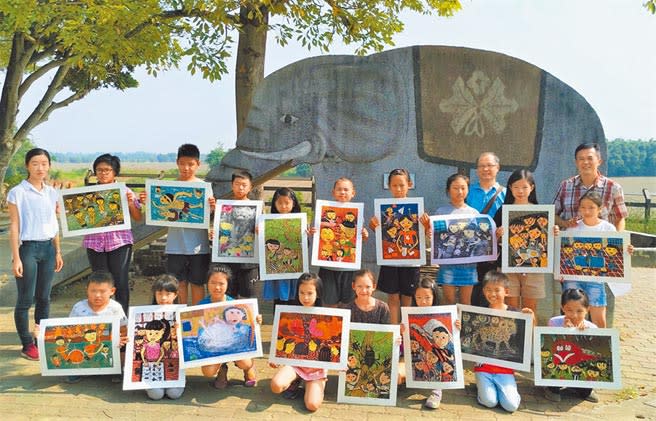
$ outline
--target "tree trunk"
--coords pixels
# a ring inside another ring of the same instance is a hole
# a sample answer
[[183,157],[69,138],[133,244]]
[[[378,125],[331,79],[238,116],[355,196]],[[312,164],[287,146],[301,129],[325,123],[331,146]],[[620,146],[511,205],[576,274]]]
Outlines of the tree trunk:
[[240,21],[243,25],[239,35],[238,48],[236,61],[235,82],[235,91],[237,135],[244,129],[255,89],[264,77],[264,66],[269,12],[265,7],[261,7],[259,11],[263,18],[248,19],[249,8],[242,6],[240,12]]

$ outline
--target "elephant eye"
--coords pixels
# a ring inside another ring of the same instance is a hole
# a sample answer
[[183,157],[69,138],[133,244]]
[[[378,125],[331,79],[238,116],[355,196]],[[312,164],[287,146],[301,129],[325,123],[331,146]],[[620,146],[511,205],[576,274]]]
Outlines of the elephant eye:
[[298,120],[299,119],[291,114],[287,113],[288,114],[283,114],[280,119],[280,121],[286,124],[290,125],[294,125]]

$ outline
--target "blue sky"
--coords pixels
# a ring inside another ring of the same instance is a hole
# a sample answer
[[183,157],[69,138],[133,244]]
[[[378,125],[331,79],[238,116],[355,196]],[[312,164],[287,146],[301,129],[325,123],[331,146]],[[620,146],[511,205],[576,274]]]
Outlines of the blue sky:
[[[404,15],[405,31],[395,38],[396,47],[415,45],[448,45],[484,49],[511,55],[543,68],[581,93],[598,113],[608,138],[656,138],[656,55],[653,51],[656,38],[656,18],[643,8],[641,0],[462,0],[463,10],[451,18],[427,17],[409,13]],[[53,151],[109,152],[142,150],[172,152],[183,142],[196,143],[205,154],[220,142],[229,147],[233,147],[236,139],[234,96],[234,73],[227,75],[220,81],[211,83],[180,69],[160,74],[156,79],[139,72],[140,87],[123,92],[110,90],[95,91],[84,99],[52,114],[50,119],[31,133],[36,144]],[[279,47],[270,35],[265,70],[267,74],[295,61],[320,54],[297,45]],[[355,48],[336,43],[330,54],[351,54]],[[21,108],[27,112],[32,108],[37,97],[31,94]],[[235,67],[231,59],[229,69]]]

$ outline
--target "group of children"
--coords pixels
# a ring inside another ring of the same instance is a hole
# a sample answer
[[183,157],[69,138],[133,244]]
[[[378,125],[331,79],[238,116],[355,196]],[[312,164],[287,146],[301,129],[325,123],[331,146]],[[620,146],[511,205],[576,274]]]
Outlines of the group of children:
[[[454,264],[440,266],[436,282],[419,281],[419,267],[382,266],[379,273],[380,289],[387,294],[388,304],[372,297],[377,285],[375,274],[367,270],[354,271],[320,268],[318,275],[307,273],[297,279],[264,281],[263,298],[281,304],[295,303],[304,306],[342,306],[351,310],[352,322],[399,324],[400,306],[432,306],[438,303],[438,284],[442,292],[442,304],[471,304],[472,287],[478,282],[476,264]],[[258,277],[257,265],[236,263],[211,265],[208,229],[169,228],[166,249],[167,272],[175,276],[176,282],[156,282],[153,287],[154,301],[158,304],[168,304],[177,298],[177,302],[188,303],[188,285],[191,286],[191,304],[200,304],[252,297],[254,284]],[[486,273],[481,289],[491,309],[520,311],[534,314],[538,298],[544,295],[544,280],[542,276],[513,283],[512,295],[508,276],[496,271]],[[304,383],[305,406],[314,412],[321,405],[327,378],[327,370],[283,366],[271,380],[271,390],[291,398],[298,397]],[[475,368],[478,391],[478,402],[490,408],[499,404],[508,411],[517,410],[520,400],[512,370],[482,363]],[[564,291],[562,305],[564,316],[550,320],[550,324],[585,328],[605,325],[604,313],[593,309],[606,306],[602,296],[603,287],[589,297],[580,287],[589,287],[587,283]],[[90,278],[87,290],[87,299],[74,306],[71,316],[117,314],[125,319],[124,309],[110,298],[115,289],[112,274],[95,272]],[[437,215],[455,214],[476,215],[477,211],[466,204],[469,185],[468,177],[454,173],[447,180],[445,189],[450,203],[437,209]],[[506,204],[537,203],[533,176],[528,170],[517,170],[509,178]],[[177,161],[180,181],[200,181],[195,174],[201,163],[197,146],[186,144],[179,147]],[[611,229],[599,219],[600,199],[595,192],[587,192],[581,200],[581,229]],[[44,182],[49,166],[49,156],[42,160],[43,152],[25,158],[32,186],[24,186],[28,193],[40,184],[43,192],[51,194]],[[300,213],[297,196],[291,189],[282,188],[274,193],[270,213]],[[406,169],[394,169],[388,176],[390,192],[394,198],[405,198],[413,184]],[[246,200],[252,187],[252,176],[246,171],[238,170],[232,175],[232,193],[236,200]],[[228,385],[228,363],[202,367],[203,374],[214,379],[212,385],[221,390]],[[347,178],[339,178],[332,189],[334,199],[340,202],[350,202],[357,194],[353,182]],[[22,353],[34,359],[31,337],[26,331],[26,312],[23,305],[16,323],[23,345]],[[60,269],[62,264],[56,232],[47,232],[48,257],[54,269]],[[256,386],[257,379],[252,358],[234,362],[243,373],[245,387]],[[40,297],[45,293],[49,298],[50,278],[47,287],[35,290],[36,280],[29,291],[22,291],[19,281],[19,304],[24,295]],[[182,395],[182,390],[148,390],[149,397],[156,399],[166,396],[174,399]],[[425,404],[426,408],[437,408],[441,402],[442,390],[433,390]],[[18,250],[13,241],[14,271],[18,279],[28,269],[21,266]],[[36,323],[48,316],[46,308],[37,301]],[[556,389],[547,389],[546,396],[554,400],[560,398]],[[430,231],[429,216],[423,213],[418,219]],[[594,323],[582,322],[591,305]],[[596,401],[594,391],[580,392],[587,400]],[[373,217],[368,226],[374,230],[382,222]],[[30,238],[24,238],[22,224],[19,237],[24,244],[30,245]],[[55,208],[52,198],[42,198],[43,203]],[[213,211],[215,199],[211,196],[208,202]],[[35,156],[40,166],[31,170]],[[362,233],[363,240],[367,240],[368,232],[364,227]],[[505,228],[500,226],[497,231],[499,238]],[[316,230],[310,227],[307,234],[314,235]],[[10,206],[17,199],[10,194]]]

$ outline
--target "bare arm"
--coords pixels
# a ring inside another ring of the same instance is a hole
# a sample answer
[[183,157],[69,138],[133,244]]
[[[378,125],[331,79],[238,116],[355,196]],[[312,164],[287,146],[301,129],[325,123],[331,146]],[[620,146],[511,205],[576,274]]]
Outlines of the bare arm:
[[617,220],[616,219],[615,224],[616,229],[618,232],[626,230],[625,229],[625,227],[626,223],[625,218],[621,218]]
[[53,243],[55,250],[55,272],[60,272],[63,267],[64,262],[63,261],[62,255],[59,235],[57,233],[53,239]]
[[137,207],[134,202],[135,200],[135,196],[133,192],[129,191],[127,193],[127,198],[129,211],[130,215],[134,221],[141,221],[142,217],[142,213],[140,208],[137,208]]
[[9,203],[8,207],[10,222],[9,238],[12,257],[12,268],[14,276],[18,277],[22,277],[23,273],[23,268],[19,253],[20,237],[19,229],[20,223],[20,217],[16,205]]

